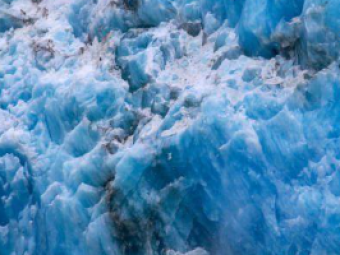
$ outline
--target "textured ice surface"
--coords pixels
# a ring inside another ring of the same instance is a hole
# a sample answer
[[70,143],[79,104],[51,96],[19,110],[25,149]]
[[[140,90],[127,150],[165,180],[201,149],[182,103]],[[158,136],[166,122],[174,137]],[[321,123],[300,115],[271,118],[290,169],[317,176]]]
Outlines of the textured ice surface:
[[0,255],[58,255],[97,254],[157,255],[339,255],[340,251],[340,77],[339,63],[340,41],[340,0],[215,0],[41,0],[0,0]]

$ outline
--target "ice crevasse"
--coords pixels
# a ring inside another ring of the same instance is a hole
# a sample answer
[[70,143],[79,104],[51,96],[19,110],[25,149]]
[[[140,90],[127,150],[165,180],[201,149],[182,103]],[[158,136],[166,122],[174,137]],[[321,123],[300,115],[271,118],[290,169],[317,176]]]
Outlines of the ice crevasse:
[[97,255],[101,254],[134,255],[340,255],[340,0],[28,0],[0,0],[0,255]]

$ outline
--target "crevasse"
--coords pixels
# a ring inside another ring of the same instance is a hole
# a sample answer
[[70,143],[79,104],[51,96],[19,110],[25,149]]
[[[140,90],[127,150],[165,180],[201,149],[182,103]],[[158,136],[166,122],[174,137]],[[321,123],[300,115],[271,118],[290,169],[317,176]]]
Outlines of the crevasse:
[[340,6],[340,0],[57,0],[0,0],[0,255],[97,255],[101,254],[135,255],[340,255],[340,247]]

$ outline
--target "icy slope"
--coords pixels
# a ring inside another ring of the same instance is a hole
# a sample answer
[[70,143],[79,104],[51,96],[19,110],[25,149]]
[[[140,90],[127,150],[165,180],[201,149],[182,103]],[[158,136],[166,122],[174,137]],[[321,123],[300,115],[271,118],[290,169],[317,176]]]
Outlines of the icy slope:
[[340,82],[339,57],[340,47],[340,0],[286,0],[282,1],[262,0],[123,0],[62,0],[56,1],[0,0],[0,254],[74,255],[79,254],[183,255],[340,255]]

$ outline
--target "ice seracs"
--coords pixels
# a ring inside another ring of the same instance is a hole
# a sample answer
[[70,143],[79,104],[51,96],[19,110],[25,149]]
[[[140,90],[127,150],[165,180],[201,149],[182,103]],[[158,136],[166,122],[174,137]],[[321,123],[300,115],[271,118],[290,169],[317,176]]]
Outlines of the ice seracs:
[[340,81],[339,58],[340,4],[339,0],[296,0],[292,1],[246,0],[241,1],[153,0],[43,1],[0,0],[0,254],[48,254],[207,255],[273,255],[284,254],[337,255],[340,249],[339,162],[339,103]]

